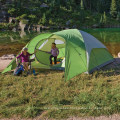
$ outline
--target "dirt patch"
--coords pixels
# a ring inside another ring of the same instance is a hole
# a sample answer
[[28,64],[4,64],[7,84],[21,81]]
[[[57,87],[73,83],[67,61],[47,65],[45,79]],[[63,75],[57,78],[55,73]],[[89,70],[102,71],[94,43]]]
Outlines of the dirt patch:
[[6,68],[11,61],[12,60],[0,60],[0,71],[1,71]]
[[26,45],[24,44],[20,44],[16,43],[18,44],[13,44],[7,45],[9,44],[4,45],[0,45],[0,57],[6,54],[16,54]]
[[68,120],[120,120],[120,115],[112,115],[110,116],[105,116],[95,117],[81,118],[77,117],[79,118],[75,117],[67,119]]
[[9,55],[4,55],[1,57],[0,58],[0,70],[1,72],[4,68],[5,69],[15,56],[13,55],[15,54],[11,54]]

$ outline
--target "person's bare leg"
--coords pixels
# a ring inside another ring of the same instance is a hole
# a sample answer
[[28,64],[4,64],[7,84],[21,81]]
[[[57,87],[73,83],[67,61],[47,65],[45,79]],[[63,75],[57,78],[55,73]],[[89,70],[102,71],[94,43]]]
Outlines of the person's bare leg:
[[28,72],[28,64],[24,62],[23,65],[26,71]]
[[26,70],[28,73],[28,63],[26,63]]

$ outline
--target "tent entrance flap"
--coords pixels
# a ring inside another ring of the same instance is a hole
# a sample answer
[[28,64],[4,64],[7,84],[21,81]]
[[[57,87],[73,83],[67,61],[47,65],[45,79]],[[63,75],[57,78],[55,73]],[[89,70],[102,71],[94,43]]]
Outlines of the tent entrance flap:
[[[51,51],[52,43],[56,43],[56,47],[59,49],[59,54],[57,58],[57,64],[58,64],[62,63],[63,58],[65,57],[65,40],[57,36],[53,35],[53,36],[47,39],[44,39],[38,42],[35,48],[36,51],[35,56],[38,61],[42,64],[47,65],[49,66],[50,64],[50,59],[49,59],[51,54],[50,51]],[[54,58],[52,60],[54,65]],[[59,61],[60,59],[61,61],[61,62]]]
[[[49,66],[50,64],[50,60],[49,59],[51,54],[45,51],[42,51],[37,49],[35,55],[35,56],[37,60],[38,61],[42,64],[47,65]],[[57,64],[62,64],[64,59],[64,56],[57,58]],[[52,64],[54,64],[54,59],[52,59]]]
[[45,65],[50,65],[49,58],[51,54],[44,51],[38,50],[36,50],[35,56],[37,60],[41,63]]

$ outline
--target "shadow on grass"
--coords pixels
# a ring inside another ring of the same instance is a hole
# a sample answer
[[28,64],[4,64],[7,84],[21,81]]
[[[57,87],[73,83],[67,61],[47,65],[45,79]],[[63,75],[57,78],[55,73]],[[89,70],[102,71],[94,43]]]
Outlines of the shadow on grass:
[[120,59],[119,58],[115,58],[115,61],[114,62],[107,65],[98,70],[91,74],[94,75],[97,77],[101,75],[105,76],[106,77],[115,76],[120,75]]

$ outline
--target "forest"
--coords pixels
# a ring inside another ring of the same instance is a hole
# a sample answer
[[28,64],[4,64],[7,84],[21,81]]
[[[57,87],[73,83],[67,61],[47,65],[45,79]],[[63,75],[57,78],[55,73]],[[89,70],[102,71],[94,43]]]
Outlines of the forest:
[[[26,24],[32,25],[51,26],[61,26],[73,28],[74,27],[80,28],[81,27],[106,27],[110,25],[119,25],[120,19],[120,0],[74,0],[26,0],[10,0],[9,2],[6,0],[0,0],[1,6],[1,10],[4,9],[7,11],[9,17],[14,17],[16,20],[17,21],[21,21]],[[4,27],[8,25],[7,23],[0,23],[0,27],[2,27],[4,24]],[[14,26],[18,24],[17,22],[16,23],[11,25],[15,25]]]

